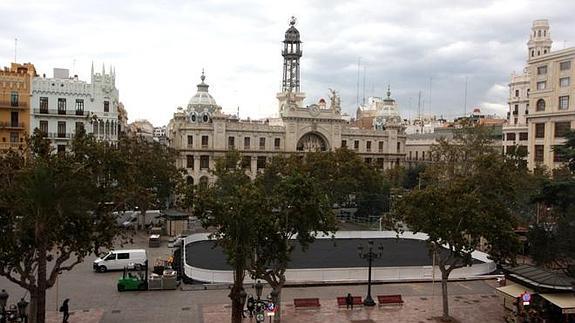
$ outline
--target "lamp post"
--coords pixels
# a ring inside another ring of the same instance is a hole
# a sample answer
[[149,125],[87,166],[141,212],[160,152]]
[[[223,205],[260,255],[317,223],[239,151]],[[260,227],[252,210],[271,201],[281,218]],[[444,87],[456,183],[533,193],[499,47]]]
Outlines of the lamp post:
[[21,298],[21,299],[17,304],[18,311],[19,317],[23,320],[21,321],[27,323],[28,321],[27,309],[28,303],[24,298]]
[[0,322],[3,323],[7,322],[6,321],[6,313],[5,309],[9,295],[3,288],[0,292],[0,300],[1,318]]
[[372,264],[373,260],[380,258],[382,255],[383,250],[383,246],[381,245],[377,247],[378,251],[376,253],[373,249],[373,241],[369,239],[368,244],[368,248],[364,252],[364,248],[362,245],[358,246],[358,251],[360,258],[368,260],[368,290],[367,295],[364,301],[364,306],[375,306],[376,304],[372,298],[371,293],[371,284],[372,268]]
[[263,285],[260,280],[257,280],[257,281],[254,287],[255,287],[257,299],[255,303],[255,308],[256,316],[255,314],[256,320],[256,322],[263,322],[265,319],[264,314],[265,304],[261,301],[261,297],[263,289]]

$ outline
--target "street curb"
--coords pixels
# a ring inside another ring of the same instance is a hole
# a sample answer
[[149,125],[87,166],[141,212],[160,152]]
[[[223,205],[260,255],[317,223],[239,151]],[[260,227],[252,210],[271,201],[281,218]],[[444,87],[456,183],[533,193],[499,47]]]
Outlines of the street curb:
[[[366,279],[365,281],[333,281],[321,283],[315,282],[305,283],[286,283],[283,288],[302,287],[312,287],[335,286],[340,286],[363,285],[368,283]],[[180,290],[185,291],[223,290],[231,289],[232,284],[180,284]],[[432,279],[400,279],[398,280],[390,280],[372,281],[372,285],[396,284],[401,283],[429,283],[434,281]],[[450,278],[449,282],[469,281],[486,280],[492,280],[505,277],[501,274],[493,274],[491,275],[484,275],[475,277],[461,278]],[[244,284],[244,287],[252,288],[253,284]],[[441,283],[441,279],[436,279],[435,282]],[[266,282],[264,285],[268,285]]]

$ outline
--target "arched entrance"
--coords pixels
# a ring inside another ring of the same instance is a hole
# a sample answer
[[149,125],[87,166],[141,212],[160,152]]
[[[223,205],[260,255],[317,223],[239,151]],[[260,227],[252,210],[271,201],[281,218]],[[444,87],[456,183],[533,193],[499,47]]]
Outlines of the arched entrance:
[[302,136],[299,140],[296,147],[297,151],[327,151],[328,149],[327,141],[325,139],[322,135],[316,132],[309,132]]

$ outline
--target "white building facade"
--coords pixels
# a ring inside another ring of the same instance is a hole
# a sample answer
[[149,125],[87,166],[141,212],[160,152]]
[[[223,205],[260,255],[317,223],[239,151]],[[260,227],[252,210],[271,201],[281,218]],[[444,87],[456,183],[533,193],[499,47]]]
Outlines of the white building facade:
[[95,73],[92,66],[90,83],[80,80],[76,76],[70,77],[67,69],[54,69],[54,74],[52,78],[40,77],[35,77],[32,82],[31,113],[31,129],[38,128],[46,134],[58,151],[64,150],[80,127],[84,128],[88,134],[92,134],[99,140],[103,140],[115,144],[118,139],[118,116],[119,94],[118,90],[115,86],[115,71],[105,72],[104,66],[101,73]]
[[300,70],[299,59],[302,55],[300,37],[293,19],[289,28],[286,32],[282,54],[284,61],[282,91],[275,96],[278,100],[279,118],[273,118],[258,121],[240,120],[234,115],[225,115],[210,94],[203,73],[196,93],[185,108],[179,108],[167,128],[170,146],[179,152],[178,166],[187,169],[187,183],[207,183],[214,180],[211,173],[217,158],[224,156],[227,150],[236,150],[241,153],[243,166],[251,177],[255,177],[260,170],[266,167],[267,160],[275,155],[301,153],[308,151],[328,151],[343,147],[356,151],[365,161],[381,169],[390,168],[402,162],[405,157],[405,136],[401,125],[390,122],[377,129],[362,129],[351,127],[341,113],[340,98],[333,89],[328,103],[321,99],[317,104],[304,105],[305,94],[300,91]]

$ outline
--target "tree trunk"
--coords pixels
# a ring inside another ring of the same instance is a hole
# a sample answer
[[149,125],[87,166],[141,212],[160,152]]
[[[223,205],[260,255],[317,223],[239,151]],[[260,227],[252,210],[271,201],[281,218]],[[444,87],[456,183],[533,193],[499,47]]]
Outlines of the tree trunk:
[[243,286],[243,282],[245,273],[242,266],[237,266],[234,271],[234,283],[229,295],[232,302],[232,318],[231,323],[241,323],[242,319],[243,305],[244,305],[241,298],[241,293]]
[[281,290],[283,286],[283,284],[279,284],[275,286],[272,286],[273,290],[271,294],[272,298],[272,301],[275,305],[276,310],[275,311],[274,322],[279,323],[277,322],[281,322]]
[[36,289],[32,289],[34,290],[29,290],[30,296],[30,301],[28,315],[28,323],[36,323],[37,311],[38,308],[37,304],[38,302],[38,298]]
[[47,269],[46,248],[43,247],[43,244],[40,244],[38,251],[38,261],[37,278],[36,299],[36,323],[45,323],[46,309],[46,291],[47,279],[46,275]]
[[142,222],[142,227],[141,225],[142,230],[145,228],[146,224],[146,214],[147,210],[143,209],[141,210]]
[[441,280],[442,288],[442,295],[443,309],[443,313],[442,320],[445,321],[450,321],[448,302],[448,282],[449,272],[443,269],[441,270],[442,274],[442,282]]

